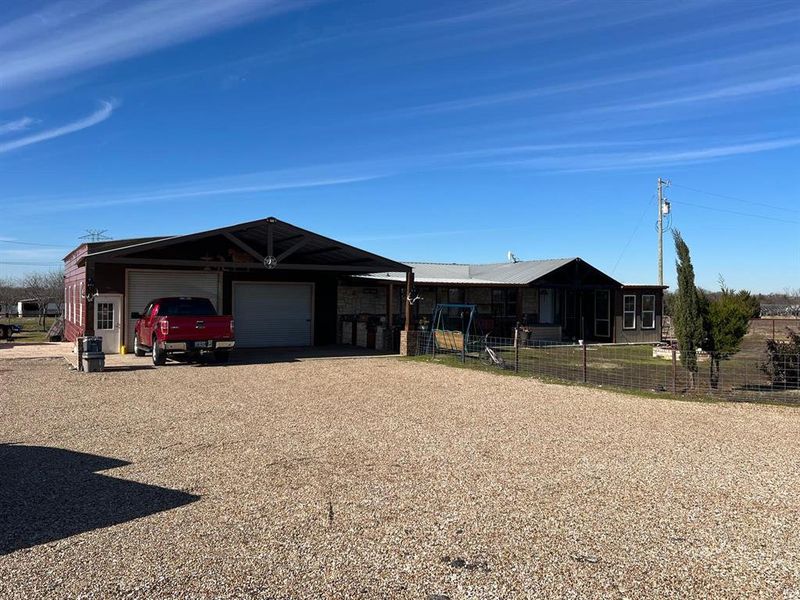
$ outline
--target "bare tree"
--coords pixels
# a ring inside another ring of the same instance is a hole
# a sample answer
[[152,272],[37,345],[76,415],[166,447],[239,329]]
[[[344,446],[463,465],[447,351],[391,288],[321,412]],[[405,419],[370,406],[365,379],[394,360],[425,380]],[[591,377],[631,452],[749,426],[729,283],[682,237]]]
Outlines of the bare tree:
[[41,326],[42,330],[46,330],[46,321],[48,304],[55,303],[59,308],[59,313],[63,305],[64,285],[64,279],[63,270],[59,270],[46,273],[38,272],[27,273],[22,279],[22,288],[26,297],[31,299],[38,307],[38,316],[37,323]]
[[8,320],[14,305],[20,298],[20,293],[19,284],[15,281],[11,279],[0,279],[0,311]]

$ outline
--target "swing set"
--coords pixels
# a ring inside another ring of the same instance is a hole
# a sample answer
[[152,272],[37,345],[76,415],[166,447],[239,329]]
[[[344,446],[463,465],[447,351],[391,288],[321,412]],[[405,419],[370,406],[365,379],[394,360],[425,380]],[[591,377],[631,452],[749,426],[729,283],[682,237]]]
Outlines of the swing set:
[[437,304],[434,310],[431,323],[431,336],[432,352],[434,356],[437,352],[448,353],[460,353],[463,361],[467,354],[476,353],[480,351],[482,336],[477,323],[477,310],[475,304]]

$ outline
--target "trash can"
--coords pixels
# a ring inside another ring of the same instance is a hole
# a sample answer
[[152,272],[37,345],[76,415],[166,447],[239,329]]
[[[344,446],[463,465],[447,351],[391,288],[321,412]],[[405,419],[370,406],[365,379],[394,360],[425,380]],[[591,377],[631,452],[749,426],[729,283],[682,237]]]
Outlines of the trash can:
[[85,372],[99,372],[103,370],[105,357],[104,352],[83,352],[81,358],[82,361],[81,366],[81,370]]
[[85,336],[77,338],[78,362],[78,370],[86,372],[97,372],[102,371],[104,367],[105,355],[102,349],[102,337],[94,336]]
[[103,341],[102,337],[94,336],[85,336],[79,338],[79,347],[80,351],[86,353],[86,352],[103,353],[102,343]]

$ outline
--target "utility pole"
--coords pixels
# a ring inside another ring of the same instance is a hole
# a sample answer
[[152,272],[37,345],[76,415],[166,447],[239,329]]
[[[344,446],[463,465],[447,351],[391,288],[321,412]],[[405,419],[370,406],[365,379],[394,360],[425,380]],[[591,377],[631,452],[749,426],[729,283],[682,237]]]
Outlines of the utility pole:
[[658,181],[658,222],[657,226],[658,232],[658,282],[660,286],[663,286],[663,226],[664,206],[665,200],[663,194],[663,186],[669,186],[669,181],[661,179],[659,176]]

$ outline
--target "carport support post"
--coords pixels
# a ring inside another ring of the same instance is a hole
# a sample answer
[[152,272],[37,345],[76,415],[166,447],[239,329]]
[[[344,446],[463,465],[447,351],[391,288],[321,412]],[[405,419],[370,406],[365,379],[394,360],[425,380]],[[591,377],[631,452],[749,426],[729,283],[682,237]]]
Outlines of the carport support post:
[[514,332],[514,338],[515,358],[514,369],[515,373],[519,373],[520,353],[520,324],[518,320]]

